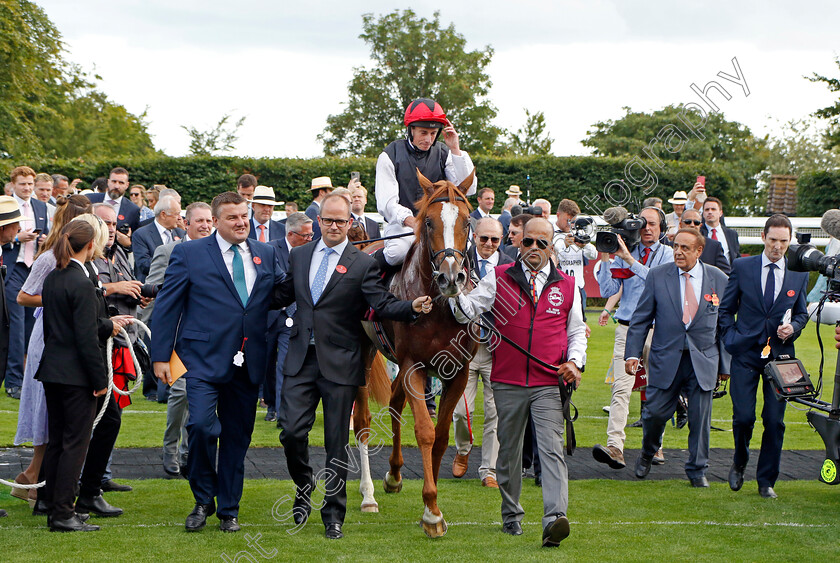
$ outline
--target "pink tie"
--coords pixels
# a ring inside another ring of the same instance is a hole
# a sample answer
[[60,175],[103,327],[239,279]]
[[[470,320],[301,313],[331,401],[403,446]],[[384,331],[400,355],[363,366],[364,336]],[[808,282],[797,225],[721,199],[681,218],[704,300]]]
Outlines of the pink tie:
[[685,278],[685,292],[684,297],[682,322],[687,325],[690,324],[698,309],[698,305],[694,291],[691,282],[691,276],[688,272],[682,274]]
[[[34,240],[24,243],[24,262],[27,267],[30,267],[34,261],[35,249],[36,244]],[[30,203],[26,201],[23,203],[24,215],[30,218],[34,218],[34,214],[30,211]]]
[[265,229],[265,225],[259,225],[258,228],[260,229],[259,240],[261,242],[266,242]]

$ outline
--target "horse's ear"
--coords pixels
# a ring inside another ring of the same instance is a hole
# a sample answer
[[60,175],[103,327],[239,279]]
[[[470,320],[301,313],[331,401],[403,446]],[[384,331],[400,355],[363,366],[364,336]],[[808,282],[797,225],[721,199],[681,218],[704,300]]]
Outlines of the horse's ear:
[[423,189],[427,196],[431,195],[434,189],[433,183],[426,178],[420,171],[419,168],[416,168],[417,177],[420,185]]
[[466,194],[474,181],[475,173],[475,169],[474,167],[470,174],[459,184],[458,188],[465,194]]

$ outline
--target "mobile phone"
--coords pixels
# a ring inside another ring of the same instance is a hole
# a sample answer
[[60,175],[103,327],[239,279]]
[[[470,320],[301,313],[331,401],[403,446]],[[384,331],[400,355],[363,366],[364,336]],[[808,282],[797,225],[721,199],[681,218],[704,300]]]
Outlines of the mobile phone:
[[705,187],[705,183],[706,179],[705,176],[698,176],[696,182],[701,184],[704,189]]
[[32,231],[34,233],[32,234],[40,235],[43,229],[37,228]]
[[356,181],[360,180],[360,172],[356,171],[352,171],[350,174],[350,177],[351,181]]

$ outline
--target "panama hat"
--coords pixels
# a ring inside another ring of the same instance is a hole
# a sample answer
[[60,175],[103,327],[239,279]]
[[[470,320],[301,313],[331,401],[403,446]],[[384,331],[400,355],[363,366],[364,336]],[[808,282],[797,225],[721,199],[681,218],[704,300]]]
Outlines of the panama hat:
[[23,221],[31,221],[31,219],[22,216],[20,206],[15,198],[11,196],[0,196],[0,227]]
[[675,191],[672,197],[667,201],[672,204],[682,205],[686,204],[688,200],[687,193],[684,191]]
[[517,197],[522,195],[522,192],[519,186],[515,185],[511,185],[508,190],[504,192],[509,196],[515,196]]
[[284,205],[284,202],[279,202],[275,201],[275,196],[273,188],[267,186],[259,185],[255,187],[254,195],[248,203],[255,203],[264,205],[275,206]]
[[330,177],[319,177],[312,179],[311,184],[310,190],[312,191],[324,188],[334,189]]

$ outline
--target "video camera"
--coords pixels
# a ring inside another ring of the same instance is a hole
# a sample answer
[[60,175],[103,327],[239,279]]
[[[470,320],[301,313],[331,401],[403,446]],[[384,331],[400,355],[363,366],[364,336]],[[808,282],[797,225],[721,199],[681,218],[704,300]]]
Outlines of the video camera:
[[532,206],[521,206],[522,213],[532,215],[536,217],[542,217],[543,213],[543,209],[539,206],[530,205]]
[[[840,255],[827,256],[810,243],[810,234],[801,234],[796,235],[798,244],[790,245],[787,260],[789,269],[793,271],[802,272],[816,271],[828,278],[829,282],[829,289],[840,290],[840,269],[837,268]],[[832,287],[832,281],[836,287]]]
[[603,215],[604,219],[610,226],[610,231],[600,231],[596,233],[595,247],[598,252],[615,253],[619,248],[618,236],[622,238],[628,251],[632,252],[638,245],[641,239],[640,230],[647,226],[646,218],[630,214],[625,207],[613,207],[605,210]]

